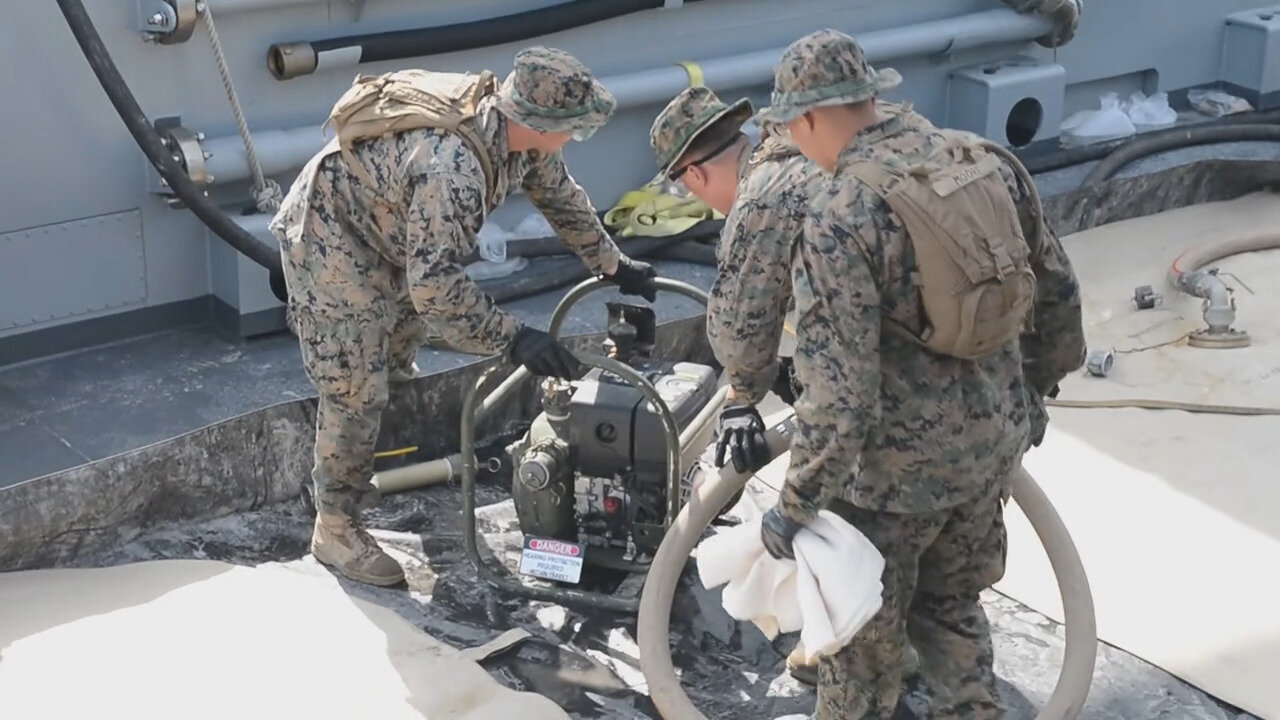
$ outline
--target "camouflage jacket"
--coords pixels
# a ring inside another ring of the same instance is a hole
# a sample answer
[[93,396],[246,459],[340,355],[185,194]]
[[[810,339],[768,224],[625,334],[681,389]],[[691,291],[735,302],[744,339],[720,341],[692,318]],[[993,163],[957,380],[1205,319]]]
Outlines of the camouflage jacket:
[[456,348],[488,353],[499,352],[509,344],[521,323],[501,309],[464,274],[461,260],[476,248],[476,236],[487,215],[517,187],[521,187],[568,247],[596,274],[615,265],[621,253],[598,220],[586,193],[569,174],[560,154],[510,153],[507,149],[506,121],[487,98],[482,102],[477,121],[497,177],[493,206],[486,206],[485,182],[479,160],[457,135],[433,129],[413,130],[357,144],[353,154],[373,176],[383,197],[399,198],[392,204],[378,197],[348,170],[334,143],[314,157],[295,182],[270,228],[281,242],[293,310],[341,318],[394,318],[388,303],[411,302]]
[[793,281],[797,311],[796,373],[805,390],[796,407],[798,427],[781,504],[785,515],[804,522],[830,499],[839,496],[864,509],[903,513],[934,511],[976,499],[1010,477],[1028,446],[1043,393],[1083,362],[1085,352],[1078,281],[1056,235],[1039,231],[1041,208],[1031,206],[1027,189],[1010,168],[1001,167],[1030,244],[1037,288],[1033,330],[981,360],[968,361],[932,353],[894,333],[882,333],[882,318],[889,315],[916,332],[922,329],[911,241],[880,196],[840,169],[853,162],[924,154],[942,139],[924,117],[890,117],[858,134],[840,156],[832,182],[815,204],[794,264]]
[[[735,202],[726,219],[717,250],[717,276],[710,293],[707,318],[708,339],[718,361],[724,368],[738,404],[756,404],[763,400],[776,376],[778,356],[793,354],[786,346],[794,346],[794,327],[787,327],[794,311],[791,270],[793,253],[803,231],[811,202],[827,184],[830,178],[804,157],[789,136],[765,128],[755,149],[743,156]],[[889,116],[910,112],[910,105],[877,101],[878,110]]]
[[762,401],[776,377],[779,343],[784,329],[784,315],[792,304],[791,275],[792,252],[803,230],[809,201],[825,178],[786,137],[767,132],[753,151],[744,154],[736,198],[726,220],[717,250],[717,277],[711,290],[707,316],[707,331],[711,347],[725,371],[738,403],[753,404]]

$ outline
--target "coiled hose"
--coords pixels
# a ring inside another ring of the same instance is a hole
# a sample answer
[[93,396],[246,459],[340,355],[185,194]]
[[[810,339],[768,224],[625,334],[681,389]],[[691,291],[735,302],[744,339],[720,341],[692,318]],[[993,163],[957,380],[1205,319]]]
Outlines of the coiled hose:
[[[719,509],[744,487],[750,475],[736,473],[730,465],[697,487],[669,530],[655,556],[641,596],[638,625],[641,668],[648,683],[650,697],[665,720],[707,720],[682,689],[673,664],[669,644],[670,614],[678,581],[693,550]],[[1065,616],[1066,649],[1061,673],[1052,695],[1036,718],[1040,720],[1072,720],[1078,717],[1089,691],[1097,653],[1096,621],[1088,579],[1069,533],[1043,492],[1026,471],[1020,468],[1014,479],[1012,495],[1028,519],[1045,548],[1059,584]],[[788,449],[795,419],[791,415],[766,430],[766,441],[774,458]]]

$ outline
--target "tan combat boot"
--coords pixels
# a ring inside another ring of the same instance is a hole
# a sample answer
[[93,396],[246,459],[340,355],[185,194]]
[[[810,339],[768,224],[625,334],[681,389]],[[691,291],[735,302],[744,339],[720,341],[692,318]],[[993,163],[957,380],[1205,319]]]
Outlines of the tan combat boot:
[[390,586],[404,581],[404,572],[398,563],[381,549],[373,538],[344,514],[332,511],[322,510],[318,512],[310,550],[317,561],[334,568],[350,579],[378,586]]
[[793,678],[805,685],[816,686],[818,681],[818,662],[807,663],[805,659],[805,650],[803,644],[798,643],[786,659],[786,668]]

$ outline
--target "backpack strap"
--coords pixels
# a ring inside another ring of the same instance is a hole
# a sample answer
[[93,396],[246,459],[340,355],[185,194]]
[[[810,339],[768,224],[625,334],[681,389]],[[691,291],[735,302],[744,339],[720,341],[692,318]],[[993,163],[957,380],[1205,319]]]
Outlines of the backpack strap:
[[[884,201],[887,207],[889,202],[887,196],[891,185],[901,176],[884,164],[873,160],[866,160],[845,166],[843,169],[855,177]],[[926,341],[900,321],[882,312],[881,319],[882,329],[922,347]],[[878,292],[883,292],[882,288],[877,287]],[[918,275],[915,280],[919,280]]]
[[353,149],[356,142],[414,129],[435,128],[454,134],[473,152],[479,162],[485,182],[486,202],[489,208],[496,204],[497,176],[486,145],[477,127],[476,118],[481,101],[498,89],[498,81],[494,74],[487,70],[452,88],[445,86],[431,87],[431,81],[440,75],[423,71],[404,71],[375,76],[359,76],[345,94],[339,99],[322,127],[333,127],[336,132],[336,141],[347,166],[362,185],[361,192],[370,201],[393,205],[402,201],[402,193],[389,188],[380,188],[370,173],[354,156]]

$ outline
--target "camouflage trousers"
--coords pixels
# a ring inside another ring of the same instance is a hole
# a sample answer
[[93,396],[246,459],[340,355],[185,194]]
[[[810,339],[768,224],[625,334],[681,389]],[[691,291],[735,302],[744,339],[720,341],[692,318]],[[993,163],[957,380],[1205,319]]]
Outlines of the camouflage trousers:
[[869,511],[837,500],[829,507],[865,534],[885,557],[883,607],[846,648],[819,663],[817,720],[888,720],[895,715],[906,676],[918,671],[930,693],[931,717],[940,720],[986,720],[1005,716],[995,685],[990,627],[978,595],[1003,577],[1007,547],[1001,490],[998,486],[989,497],[942,511],[916,514],[901,514]]
[[378,497],[371,481],[381,416],[389,400],[388,368],[409,368],[418,350],[430,335],[429,324],[408,305],[401,304],[393,324],[388,328],[381,317],[352,316],[339,319],[298,311],[291,314],[291,325],[299,339],[304,368],[319,397],[312,478],[317,507],[339,511],[352,516],[375,503]]

